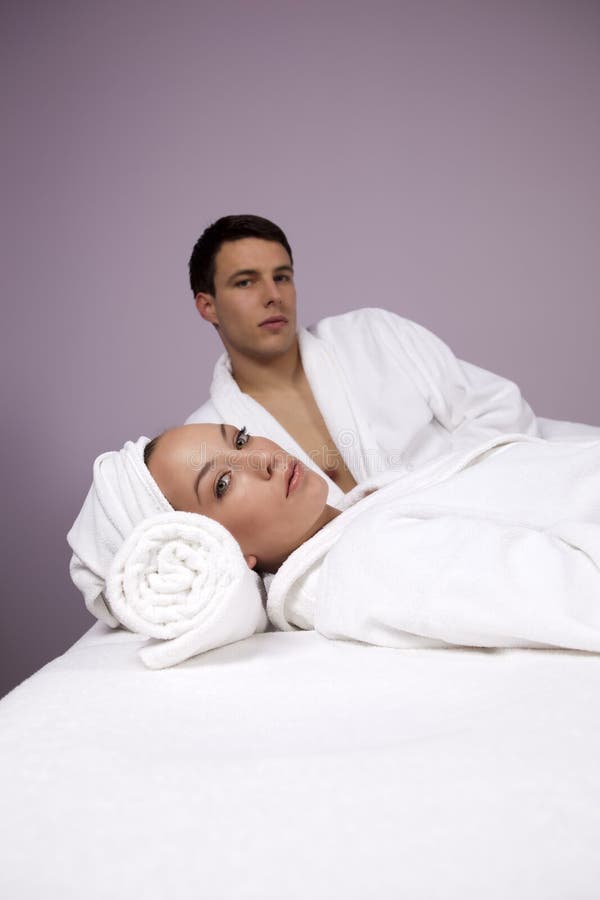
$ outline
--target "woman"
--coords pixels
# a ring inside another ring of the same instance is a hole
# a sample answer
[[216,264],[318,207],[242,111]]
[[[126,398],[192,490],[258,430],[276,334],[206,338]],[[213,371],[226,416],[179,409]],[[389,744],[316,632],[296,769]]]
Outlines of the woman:
[[201,514],[222,524],[238,542],[247,565],[267,575],[269,616],[276,628],[315,628],[327,637],[349,638],[387,646],[555,646],[600,652],[600,441],[583,444],[552,444],[522,435],[497,437],[470,451],[450,454],[416,472],[394,473],[358,487],[346,496],[343,511],[327,506],[325,481],[270,441],[229,425],[191,425],[173,429],[144,445],[145,475],[148,496],[164,498],[166,508]]

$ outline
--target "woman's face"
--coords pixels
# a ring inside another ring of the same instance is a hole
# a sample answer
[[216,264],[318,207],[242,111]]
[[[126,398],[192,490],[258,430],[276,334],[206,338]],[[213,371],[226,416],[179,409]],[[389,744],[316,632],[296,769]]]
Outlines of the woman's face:
[[246,431],[229,425],[201,424],[183,426],[170,430],[159,438],[148,464],[149,470],[160,489],[174,509],[203,514],[219,522],[236,538],[250,566],[258,565],[264,571],[275,571],[293,550],[319,530],[335,513],[326,506],[327,487],[323,478],[291,456],[270,440],[249,435]]

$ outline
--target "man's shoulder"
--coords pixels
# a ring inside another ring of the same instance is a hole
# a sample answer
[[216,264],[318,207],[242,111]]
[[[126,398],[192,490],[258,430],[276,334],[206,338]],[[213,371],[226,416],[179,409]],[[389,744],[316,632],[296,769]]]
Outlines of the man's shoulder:
[[211,400],[208,400],[196,410],[186,419],[184,424],[217,423],[221,422],[222,418]]
[[213,402],[212,398],[216,385],[227,386],[233,384],[233,380],[231,375],[229,359],[227,353],[223,353],[216,362],[213,371],[213,376],[209,399],[208,399],[185,420],[185,424],[220,423],[224,421]]
[[396,332],[408,331],[415,327],[415,323],[388,310],[374,307],[367,307],[349,311],[339,315],[327,317],[308,327],[308,331],[316,337],[325,340],[333,341],[347,337],[356,337],[366,333],[377,331],[381,328],[393,328]]

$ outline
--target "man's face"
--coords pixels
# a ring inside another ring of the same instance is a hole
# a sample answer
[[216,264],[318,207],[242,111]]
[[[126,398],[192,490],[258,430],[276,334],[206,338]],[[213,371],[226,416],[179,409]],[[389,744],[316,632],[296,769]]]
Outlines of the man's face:
[[196,298],[196,305],[203,318],[217,326],[221,338],[232,359],[237,355],[258,359],[266,359],[284,354],[294,346],[296,339],[296,295],[290,258],[282,244],[255,238],[244,238],[224,243],[218,251],[215,261],[214,295],[199,293]]
[[175,509],[206,515],[222,524],[238,542],[249,564],[274,572],[290,553],[322,527],[329,518],[326,483],[316,472],[304,466],[267,438],[250,436],[245,431],[229,425],[200,424],[175,427],[160,437],[148,464],[150,472],[162,492]]

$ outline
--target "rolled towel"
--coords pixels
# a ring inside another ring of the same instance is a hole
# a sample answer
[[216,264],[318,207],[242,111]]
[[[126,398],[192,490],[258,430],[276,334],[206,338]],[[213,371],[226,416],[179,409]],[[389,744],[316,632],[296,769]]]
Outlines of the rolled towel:
[[158,668],[174,664],[194,654],[241,639],[266,627],[267,619],[263,609],[260,578],[248,568],[235,539],[218,523],[198,514],[175,512],[160,490],[144,462],[144,449],[150,439],[141,436],[136,442],[127,442],[121,450],[101,454],[94,463],[93,482],[80,512],[66,538],[73,552],[70,564],[70,576],[82,593],[88,610],[99,619],[113,627],[120,624],[147,637],[157,638],[167,643],[144,647],[140,654],[147,665]]
[[267,622],[261,589],[261,579],[249,568],[238,544],[226,529],[217,522],[198,514],[172,511],[151,517],[141,522],[128,537],[115,555],[106,582],[106,595],[114,615],[130,630],[159,640],[140,649],[141,660],[151,668],[161,668],[176,664],[198,653],[240,640],[265,629]]
[[70,564],[71,579],[82,592],[87,609],[98,619],[113,627],[120,624],[107,605],[105,594],[105,580],[114,556],[126,538],[140,521],[158,513],[172,511],[172,507],[161,492],[144,462],[144,449],[149,442],[148,437],[141,437],[135,442],[128,441],[121,450],[103,453],[94,461],[92,486],[76,519],[66,538],[73,552]]

